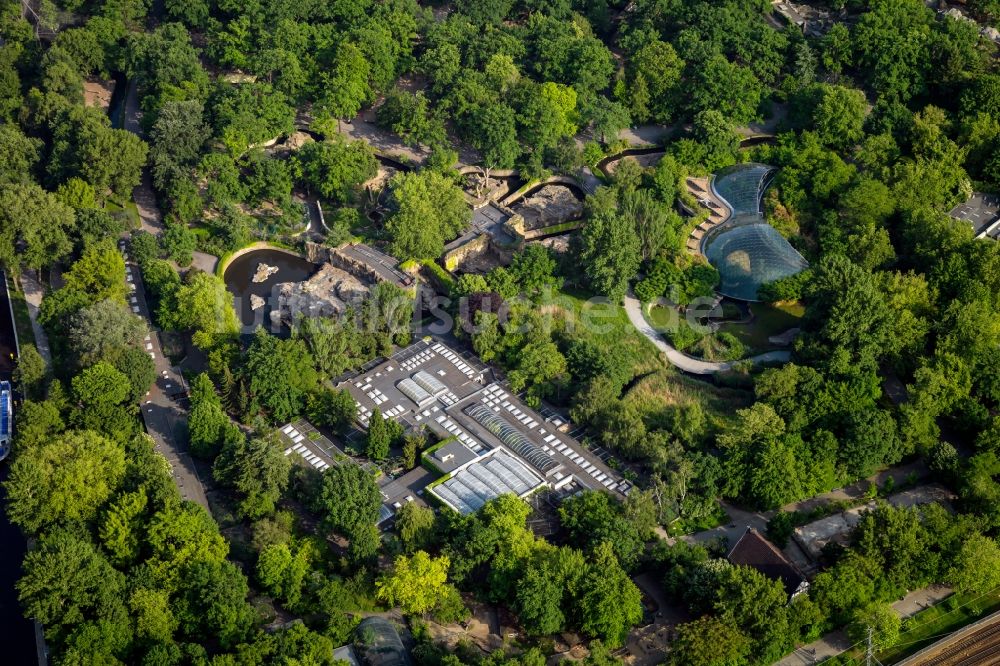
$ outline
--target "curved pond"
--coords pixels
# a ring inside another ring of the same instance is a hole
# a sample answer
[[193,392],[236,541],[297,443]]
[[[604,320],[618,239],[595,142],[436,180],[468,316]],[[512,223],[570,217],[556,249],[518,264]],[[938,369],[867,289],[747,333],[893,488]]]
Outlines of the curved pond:
[[[243,327],[241,332],[245,334],[251,333],[261,325],[271,326],[270,313],[276,301],[275,287],[281,283],[303,281],[310,277],[317,269],[317,265],[297,255],[281,250],[264,248],[250,251],[234,259],[225,270],[224,279],[227,288],[234,296],[234,306]],[[253,279],[261,263],[279,269],[262,282],[254,282]],[[265,306],[255,311],[251,308],[251,295],[259,296],[265,299]],[[280,332],[269,328],[273,334]]]

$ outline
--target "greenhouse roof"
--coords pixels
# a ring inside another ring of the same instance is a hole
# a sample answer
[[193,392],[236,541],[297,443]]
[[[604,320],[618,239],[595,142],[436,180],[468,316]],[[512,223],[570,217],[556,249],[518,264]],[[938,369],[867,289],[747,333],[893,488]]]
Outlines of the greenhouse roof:
[[706,253],[708,260],[720,272],[720,283],[718,290],[722,295],[741,300],[753,301],[758,300],[758,289],[763,284],[796,274],[808,267],[808,263],[773,227],[762,221],[757,223],[745,224],[724,229],[707,244]]
[[750,214],[759,214],[761,210],[761,202],[764,191],[769,184],[775,169],[766,165],[754,163],[744,163],[731,166],[719,171],[712,181],[712,186],[716,194],[724,200],[731,207],[733,215]]
[[809,266],[806,260],[765,219],[762,208],[763,193],[770,183],[775,170],[770,166],[754,163],[743,163],[721,170],[712,180],[712,190],[732,209],[729,218],[707,233],[702,243],[702,251],[708,260],[720,273],[719,293],[734,299],[750,301],[758,300],[758,290],[763,284],[796,274]]

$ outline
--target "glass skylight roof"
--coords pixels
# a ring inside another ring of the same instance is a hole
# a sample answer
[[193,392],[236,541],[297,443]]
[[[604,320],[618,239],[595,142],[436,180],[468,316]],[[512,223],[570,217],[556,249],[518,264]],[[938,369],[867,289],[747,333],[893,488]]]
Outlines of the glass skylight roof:
[[793,275],[808,267],[808,263],[765,219],[762,209],[762,198],[775,170],[764,164],[747,163],[737,165],[721,170],[712,181],[714,190],[732,209],[731,217],[709,233],[703,242],[703,251],[707,259],[720,272],[720,283],[717,292],[737,300],[758,301],[758,289],[763,284]]
[[710,263],[720,272],[720,284],[717,290],[722,294],[739,300],[758,301],[758,288],[768,282],[793,275],[808,267],[808,263],[774,228],[763,222],[737,226],[724,230],[708,242],[706,256]]

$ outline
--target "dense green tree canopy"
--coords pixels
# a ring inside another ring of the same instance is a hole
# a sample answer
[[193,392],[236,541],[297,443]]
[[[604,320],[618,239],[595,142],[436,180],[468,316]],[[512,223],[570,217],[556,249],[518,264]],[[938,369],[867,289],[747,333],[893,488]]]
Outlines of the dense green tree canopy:
[[391,212],[385,226],[392,239],[391,248],[394,254],[401,258],[435,258],[443,252],[445,242],[460,234],[469,222],[471,214],[461,191],[450,180],[431,170],[411,173],[402,173],[396,176],[391,183]]

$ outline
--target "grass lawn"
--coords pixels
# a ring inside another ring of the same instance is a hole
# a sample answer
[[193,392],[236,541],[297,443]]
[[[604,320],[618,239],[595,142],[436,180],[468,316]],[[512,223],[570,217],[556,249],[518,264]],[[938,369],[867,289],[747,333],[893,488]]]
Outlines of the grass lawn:
[[676,321],[679,316],[677,312],[671,308],[665,307],[661,305],[653,305],[648,311],[647,319],[653,327],[659,330],[666,330],[672,323]]
[[590,339],[599,344],[623,349],[632,366],[634,376],[662,369],[663,363],[656,347],[633,327],[623,307],[598,299],[591,299],[589,294],[570,290],[563,290],[554,293],[551,300],[542,302],[539,307],[540,313],[552,316],[552,323],[563,323],[573,336]]
[[698,520],[690,520],[680,519],[675,522],[670,524],[667,531],[670,536],[680,536],[691,534],[716,528],[728,522],[729,518],[725,511],[719,503],[714,504],[715,511],[710,515]]
[[7,276],[10,298],[14,316],[14,324],[17,331],[18,341],[21,346],[28,344],[35,345],[35,339],[28,308],[24,295],[16,281],[9,275]]
[[123,204],[114,201],[108,200],[105,205],[105,210],[114,217],[124,217],[127,221],[127,225],[129,229],[139,229],[141,225],[141,220],[137,206],[134,201],[129,200]]
[[794,303],[776,305],[761,303],[750,303],[751,312],[755,315],[751,324],[724,324],[720,327],[719,332],[726,332],[735,336],[746,346],[756,352],[766,351],[775,347],[768,342],[769,337],[786,331],[791,328],[798,326],[806,308],[798,302]]
[[986,616],[1000,608],[1000,590],[995,590],[983,596],[968,594],[956,594],[904,621],[899,645],[878,654],[879,660],[885,664],[895,663],[939,640],[943,634],[951,633]]
[[624,396],[625,401],[638,409],[650,427],[671,429],[672,425],[670,417],[674,408],[696,403],[700,405],[706,417],[706,426],[710,432],[716,432],[726,426],[732,419],[737,409],[748,407],[754,402],[752,393],[744,390],[715,386],[709,383],[688,377],[671,369],[664,369],[644,377],[633,385]]

